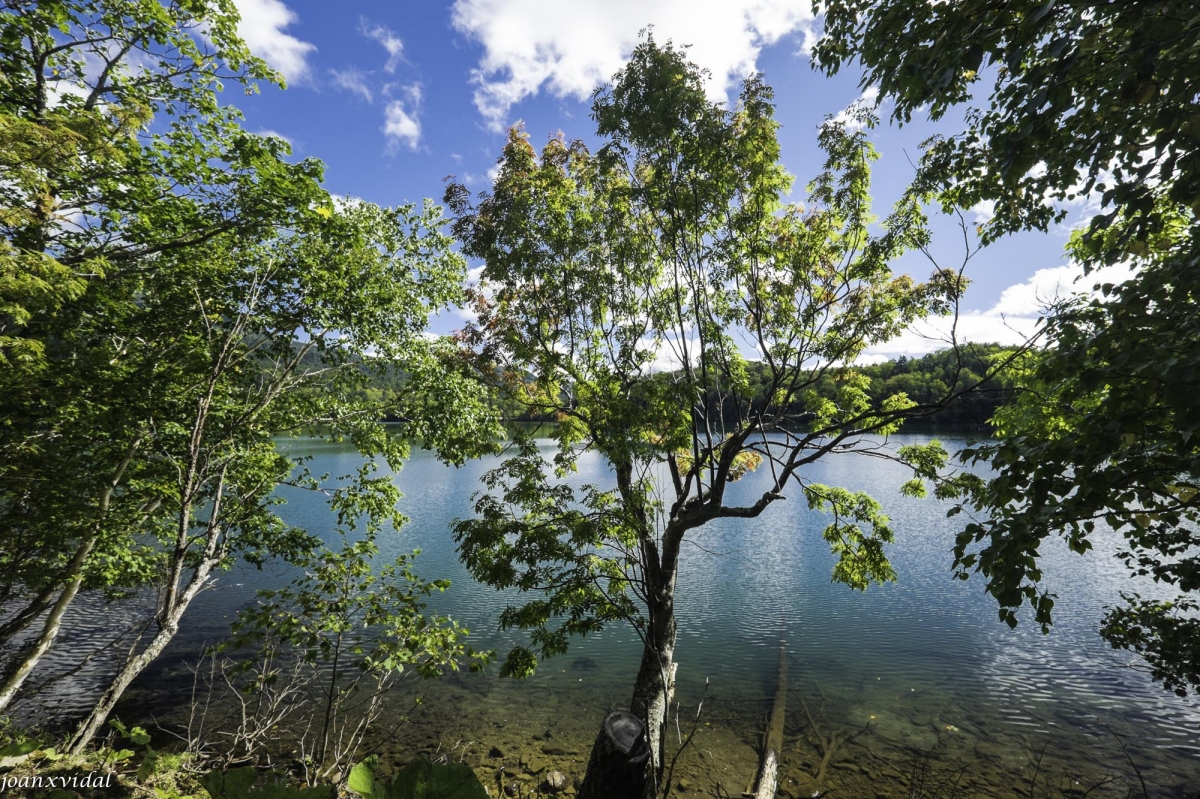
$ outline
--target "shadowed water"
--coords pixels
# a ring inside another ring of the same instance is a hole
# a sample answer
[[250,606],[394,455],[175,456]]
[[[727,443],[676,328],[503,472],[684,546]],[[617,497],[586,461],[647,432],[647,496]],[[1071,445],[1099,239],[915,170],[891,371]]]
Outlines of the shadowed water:
[[[1181,797],[1200,792],[1200,706],[1154,686],[1127,653],[1110,650],[1095,633],[1104,606],[1119,601],[1119,590],[1162,593],[1152,582],[1132,580],[1116,557],[1117,538],[1097,533],[1094,552],[1081,558],[1052,540],[1043,551],[1046,584],[1058,594],[1053,631],[1045,637],[1026,617],[1015,631],[998,622],[995,602],[982,593],[982,582],[951,580],[950,551],[961,520],[945,518],[946,504],[899,496],[904,469],[879,458],[845,456],[811,467],[805,480],[870,491],[886,507],[898,539],[889,552],[899,580],[859,593],[829,582],[833,559],[819,534],[829,520],[795,499],[775,503],[757,520],[722,520],[692,533],[684,549],[678,591],[681,733],[685,735],[708,680],[706,711],[692,752],[681,762],[697,795],[714,795],[713,784],[736,796],[754,768],[754,743],[774,677],[781,638],[790,655],[789,735],[783,759],[784,795],[809,797],[818,787],[805,782],[820,760],[818,739],[840,730],[848,740],[827,780],[845,795],[896,796],[1074,796],[1110,776],[1091,796],[1142,796],[1136,772],[1140,770],[1150,796]],[[626,704],[641,648],[630,630],[615,627],[573,644],[569,655],[543,664],[537,676],[523,683],[466,675],[410,687],[425,694],[425,703],[393,747],[398,757],[416,751],[458,751],[482,770],[500,767],[486,756],[488,748],[562,751],[560,768],[582,771],[591,737],[605,711]],[[520,636],[496,630],[496,616],[509,597],[472,582],[456,559],[448,522],[471,514],[471,497],[492,460],[451,468],[418,451],[396,479],[406,495],[401,507],[411,522],[384,539],[384,556],[422,549],[415,568],[424,578],[449,577],[454,586],[430,605],[471,627],[475,647],[505,647]],[[226,634],[235,611],[252,600],[253,589],[286,583],[285,571],[238,569],[196,600],[176,641],[119,713],[128,720],[150,709],[169,717],[190,677],[178,665]],[[69,714],[85,706],[108,662],[102,656],[49,690],[41,712]],[[125,609],[120,617],[92,600],[73,612],[66,650],[74,653],[133,613]],[[285,520],[331,536],[333,523],[323,496],[286,489]],[[311,455],[314,473],[348,474],[361,462],[349,447],[300,440],[283,445]],[[603,461],[585,456],[576,482],[610,483]],[[729,487],[730,503],[755,495],[766,475],[753,475]],[[927,440],[919,436],[898,436],[888,446]],[[553,731],[556,747],[537,744]]]

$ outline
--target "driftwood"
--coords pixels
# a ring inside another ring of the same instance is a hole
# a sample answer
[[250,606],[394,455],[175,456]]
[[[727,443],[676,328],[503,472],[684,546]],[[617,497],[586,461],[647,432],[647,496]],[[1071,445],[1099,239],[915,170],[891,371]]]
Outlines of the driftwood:
[[785,645],[781,645],[780,650],[775,695],[764,738],[762,758],[757,780],[757,789],[750,795],[757,799],[774,799],[778,784],[778,763],[783,744],[784,727],[787,691],[787,654]]
[[585,778],[579,790],[578,799],[641,799],[649,785],[650,749],[645,739],[645,725],[639,717],[624,711],[613,711],[606,716],[590,757]]

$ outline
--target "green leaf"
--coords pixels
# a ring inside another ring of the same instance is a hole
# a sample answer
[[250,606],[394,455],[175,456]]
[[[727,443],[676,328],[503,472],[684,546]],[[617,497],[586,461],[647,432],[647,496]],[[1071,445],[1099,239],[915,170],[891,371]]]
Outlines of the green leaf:
[[386,799],[487,799],[488,793],[471,768],[464,763],[436,763],[423,759],[410,763],[398,772],[386,786]]
[[200,778],[201,783],[213,799],[241,799],[250,796],[250,792],[258,777],[256,770],[252,767],[246,767],[225,771],[212,771],[207,773]]
[[376,788],[375,773],[378,763],[378,755],[371,755],[352,768],[348,777],[348,786],[350,790],[355,792],[365,799],[382,799]]
[[0,748],[0,757],[17,757],[31,753],[38,749],[38,743],[35,741],[26,741],[22,742],[16,742],[8,744]]

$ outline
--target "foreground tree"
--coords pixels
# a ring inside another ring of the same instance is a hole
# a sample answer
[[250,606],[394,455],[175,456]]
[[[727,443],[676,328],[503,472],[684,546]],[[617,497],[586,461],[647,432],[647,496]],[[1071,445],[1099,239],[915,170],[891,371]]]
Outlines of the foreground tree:
[[[813,508],[834,513],[824,536],[839,559],[833,578],[858,589],[894,576],[883,549],[893,534],[877,502],[865,494],[810,482],[804,468],[820,459],[872,447],[907,418],[932,410],[897,394],[873,408],[860,375],[838,371],[835,399],[822,399],[812,387],[875,343],[889,339],[915,319],[952,310],[963,284],[957,272],[937,270],[926,284],[892,273],[889,265],[898,254],[927,242],[917,198],[907,195],[875,236],[870,233],[869,170],[875,155],[862,130],[829,121],[819,133],[827,164],[813,184],[808,208],[781,202],[792,181],[780,166],[770,89],[756,77],[746,81],[735,113],[707,101],[701,73],[678,50],[647,39],[636,48],[627,67],[594,98],[593,116],[605,145],[594,155],[581,143],[553,137],[538,156],[519,129],[511,130],[493,189],[473,205],[465,187],[453,183],[446,193],[465,252],[484,261],[474,304],[479,320],[462,334],[466,354],[507,397],[556,421],[557,453],[549,464],[530,439],[518,440],[515,454],[488,475],[476,517],[455,523],[461,555],[475,577],[492,585],[540,595],[502,613],[502,625],[532,630],[531,644],[509,652],[502,673],[527,675],[540,659],[564,652],[569,638],[620,620],[633,624],[645,647],[630,706],[646,723],[657,774],[661,779],[663,732],[675,676],[676,582],[682,545],[689,532],[719,518],[753,519],[792,492]],[[595,451],[610,464],[615,485],[573,488],[547,474],[566,477],[584,451]],[[912,493],[946,460],[937,443],[886,453],[913,468]],[[769,472],[763,489],[749,502],[730,502],[725,487],[756,468]],[[748,377],[748,352],[760,357],[767,390]]]
[[1136,268],[1133,279],[1057,309],[1045,325],[1046,350],[1026,362],[1021,376],[1025,391],[1017,405],[998,416],[998,441],[968,450],[963,457],[996,468],[998,476],[973,491],[970,502],[983,518],[967,526],[955,549],[961,577],[979,571],[1010,624],[1027,600],[1044,626],[1052,622],[1053,597],[1040,586],[1039,551],[1047,536],[1062,535],[1073,550],[1085,553],[1099,524],[1121,532],[1127,545],[1119,551],[1133,575],[1149,575],[1177,592],[1173,601],[1148,600],[1133,592],[1107,613],[1100,631],[1113,645],[1144,654],[1156,679],[1180,694],[1200,686],[1200,463],[1200,414],[1193,392],[1200,369],[1200,330],[1195,319],[1200,266],[1200,122],[1196,114],[1195,70],[1200,57],[1200,34],[1193,3],[1110,4],[1097,2],[925,3],[906,0],[832,0],[818,4],[826,13],[827,34],[815,49],[817,63],[830,72],[851,58],[865,65],[864,81],[895,103],[894,117],[905,122],[923,106],[937,119],[986,81],[992,83],[988,106],[967,111],[968,128],[959,136],[931,139],[921,167],[929,186],[941,186],[946,202],[993,202],[996,215],[983,234],[989,238],[1025,228],[1043,229],[1067,215],[1062,203],[1098,194],[1102,209],[1071,241],[1070,252],[1086,271],[1121,262]]
[[[285,143],[244,133],[235,109],[216,102],[222,80],[277,79],[236,37],[237,12],[225,1],[177,4],[137,0],[120,4],[12,2],[0,13],[0,196],[3,200],[0,305],[0,419],[0,569],[5,641],[28,631],[26,647],[10,659],[0,692],[0,711],[10,702],[57,637],[65,612],[81,589],[100,588],[117,595],[152,587],[154,614],[138,627],[111,685],[71,741],[77,753],[95,733],[128,684],[167,646],[191,600],[233,559],[305,558],[318,542],[275,517],[273,490],[282,481],[328,490],[340,523],[349,530],[365,517],[369,532],[398,519],[391,480],[373,475],[375,459],[397,468],[406,446],[379,423],[387,411],[409,420],[407,432],[435,445],[463,432],[445,456],[461,460],[481,440],[466,434],[490,419],[466,383],[441,369],[438,348],[422,335],[428,312],[458,299],[463,274],[434,206],[385,209],[361,202],[337,206],[320,184],[322,166],[312,159],[291,164]],[[370,462],[338,485],[322,486],[275,446],[274,435],[315,430],[353,442]],[[369,373],[399,370],[412,380],[400,407],[382,408],[363,391]]]
[[[156,607],[149,628],[138,634],[117,676],[72,740],[77,752],[99,729],[129,684],[170,643],[189,604],[217,572],[240,556],[255,564],[273,556],[305,562],[317,540],[283,523],[271,510],[275,487],[284,482],[331,493],[331,511],[348,532],[363,523],[374,537],[385,523],[402,521],[394,507],[400,496],[389,476],[375,476],[375,459],[397,470],[408,448],[403,438],[380,423],[385,409],[363,398],[368,372],[401,365],[413,374],[412,395],[421,396],[421,384],[439,377],[436,355],[423,340],[426,302],[441,304],[458,291],[462,262],[448,250],[448,239],[436,231],[440,212],[436,208],[388,210],[362,205],[315,215],[314,230],[292,232],[250,245],[243,237],[210,241],[204,255],[189,251],[167,257],[151,278],[144,278],[136,307],[110,329],[89,332],[98,342],[135,334],[155,343],[120,360],[150,378],[129,384],[139,394],[121,407],[127,421],[106,435],[126,437],[133,456],[124,470],[119,508],[133,519],[107,519],[97,534],[107,556],[131,560],[156,590]],[[324,485],[276,447],[275,435],[320,430],[335,440],[350,439],[369,461],[341,484]],[[156,534],[159,545],[138,548],[137,535]]]
[[[169,5],[146,1],[111,5],[77,2],[7,2],[0,17],[0,355],[0,407],[5,424],[0,431],[0,509],[6,534],[0,546],[0,600],[7,614],[0,635],[6,642],[46,614],[40,635],[23,657],[13,658],[0,697],[1,711],[53,641],[64,613],[81,586],[121,584],[129,570],[111,567],[102,575],[98,562],[128,563],[129,559],[93,553],[101,530],[117,514],[113,504],[146,437],[111,432],[138,428],[125,413],[130,372],[122,355],[137,353],[152,340],[120,327],[120,311],[137,308],[140,275],[167,267],[164,257],[226,233],[257,233],[288,222],[328,199],[317,183],[321,169],[315,161],[286,164],[283,142],[254,138],[239,130],[237,111],[216,101],[221,80],[249,81],[273,76],[233,33],[236,19],[222,4]],[[102,327],[97,315],[112,315],[107,348],[81,326]],[[205,40],[192,38],[199,25],[210,28]],[[80,432],[65,433],[68,422]]]

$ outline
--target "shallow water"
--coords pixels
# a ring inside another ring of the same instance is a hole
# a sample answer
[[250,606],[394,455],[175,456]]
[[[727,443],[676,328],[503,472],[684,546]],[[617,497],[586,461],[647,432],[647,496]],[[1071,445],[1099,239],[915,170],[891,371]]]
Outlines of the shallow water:
[[[957,528],[939,501],[903,498],[896,491],[906,475],[893,463],[861,456],[847,456],[813,467],[806,480],[872,491],[891,515],[898,542],[889,551],[899,581],[858,593],[829,581],[833,560],[819,534],[828,521],[795,499],[775,503],[756,521],[726,520],[695,532],[683,558],[678,589],[680,734],[686,735],[699,700],[706,696],[697,738],[678,764],[691,796],[739,795],[755,769],[757,738],[771,693],[781,638],[789,653],[789,731],[783,759],[783,794],[801,797],[830,786],[843,796],[1078,796],[1098,782],[1091,796],[1142,796],[1139,771],[1150,796],[1181,797],[1200,793],[1200,704],[1156,688],[1126,653],[1111,651],[1095,633],[1103,606],[1118,601],[1120,589],[1155,595],[1155,585],[1131,580],[1114,554],[1117,541],[1097,535],[1094,552],[1083,558],[1052,542],[1043,553],[1046,582],[1058,595],[1053,632],[1045,637],[1026,619],[1015,631],[998,622],[995,603],[982,592],[982,582],[951,580],[950,551]],[[532,680],[518,683],[486,675],[457,675],[439,682],[412,683],[396,694],[397,709],[417,690],[426,698],[389,748],[399,760],[417,751],[463,758],[494,783],[544,767],[581,775],[592,737],[606,710],[625,706],[641,651],[631,631],[616,627],[573,644],[569,655],[544,663]],[[470,580],[457,560],[447,524],[469,514],[480,476],[494,461],[450,469],[419,451],[396,479],[406,495],[401,507],[411,521],[386,541],[384,556],[421,548],[415,569],[425,577],[450,577],[454,586],[429,604],[472,628],[475,646],[503,648],[520,634],[496,631],[495,616],[508,599]],[[198,598],[177,640],[118,713],[127,720],[151,710],[169,719],[192,678],[180,665],[226,633],[234,612],[252,599],[253,589],[286,583],[285,571],[241,569],[222,577],[217,588]],[[66,714],[83,707],[106,665],[102,656],[50,690],[52,713]],[[324,535],[333,531],[322,496],[287,490],[283,518]],[[310,441],[285,443],[313,455],[312,471],[346,474],[360,461],[351,448]],[[94,601],[74,612],[68,652],[118,621]],[[824,738],[846,737],[823,785],[812,782]],[[606,469],[598,458],[584,458],[578,482],[608,482]],[[730,502],[754,493],[761,474],[732,485]],[[899,436],[890,445],[926,440],[924,436]]]

